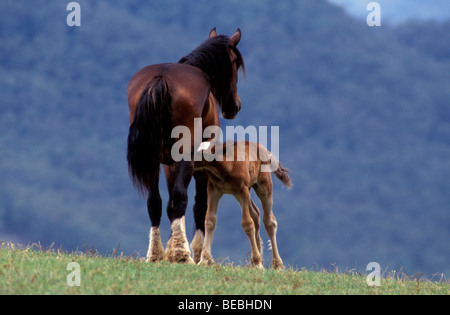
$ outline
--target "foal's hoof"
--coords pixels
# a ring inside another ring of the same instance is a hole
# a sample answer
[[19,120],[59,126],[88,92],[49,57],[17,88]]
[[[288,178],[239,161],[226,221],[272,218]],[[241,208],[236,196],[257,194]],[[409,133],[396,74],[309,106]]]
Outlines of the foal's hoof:
[[197,264],[200,262],[202,254],[202,250],[204,241],[204,233],[199,230],[198,229],[195,233],[195,234],[191,243],[191,246],[193,257],[194,262]]
[[206,256],[202,255],[202,257],[199,263],[199,265],[204,266],[212,266],[216,265],[215,261],[214,260],[211,256]]
[[284,267],[283,263],[281,259],[273,259],[272,264],[273,269],[278,270],[283,270],[284,268]]
[[254,264],[253,267],[260,270],[264,270],[264,267],[262,263],[258,263],[260,264]]
[[273,264],[273,269],[278,270],[282,270],[284,269],[284,265],[282,263],[280,264]]

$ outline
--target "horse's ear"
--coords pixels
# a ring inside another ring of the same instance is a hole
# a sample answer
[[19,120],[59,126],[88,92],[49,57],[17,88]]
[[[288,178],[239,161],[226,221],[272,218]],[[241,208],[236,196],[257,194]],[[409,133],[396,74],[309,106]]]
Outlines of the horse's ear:
[[216,29],[216,27],[215,27],[210,31],[209,36],[209,38],[212,38],[217,36],[218,35]]
[[237,46],[240,41],[241,37],[241,32],[240,28],[238,28],[234,35],[231,37],[230,42],[230,46],[235,47]]

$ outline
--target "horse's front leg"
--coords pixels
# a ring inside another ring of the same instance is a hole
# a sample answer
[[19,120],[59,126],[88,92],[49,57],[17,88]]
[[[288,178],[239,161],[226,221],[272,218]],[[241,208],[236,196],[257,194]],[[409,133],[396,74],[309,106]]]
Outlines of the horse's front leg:
[[167,210],[171,225],[171,235],[167,245],[166,254],[166,259],[171,262],[194,263],[192,259],[186,234],[185,219],[185,214],[188,201],[188,197],[187,190],[193,174],[193,162],[180,161],[172,167],[165,167],[166,177],[168,178],[169,194],[170,196]]
[[257,206],[254,202],[252,198],[250,196],[250,205],[249,203],[250,214],[253,220],[255,227],[255,238],[257,245],[257,247],[261,256],[263,255],[263,251],[262,242],[260,235],[260,211]]

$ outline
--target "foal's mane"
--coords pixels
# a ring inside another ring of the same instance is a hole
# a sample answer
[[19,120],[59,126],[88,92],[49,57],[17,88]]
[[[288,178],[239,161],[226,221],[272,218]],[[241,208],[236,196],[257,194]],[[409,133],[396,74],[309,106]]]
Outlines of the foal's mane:
[[[233,73],[232,72],[232,67],[229,50],[230,37],[223,35],[218,35],[207,40],[188,55],[180,59],[179,63],[187,64],[193,66],[202,70],[209,76],[211,84],[211,90],[220,103],[225,98],[229,92]],[[237,69],[238,70],[241,66],[245,74],[245,65],[241,54],[237,48],[233,46],[233,51],[236,56]]]

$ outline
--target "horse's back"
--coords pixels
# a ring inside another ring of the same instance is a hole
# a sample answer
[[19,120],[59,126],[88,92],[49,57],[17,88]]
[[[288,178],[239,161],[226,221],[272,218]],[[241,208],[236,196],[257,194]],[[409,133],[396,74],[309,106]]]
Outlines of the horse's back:
[[181,104],[186,105],[201,104],[203,105],[206,101],[210,92],[210,88],[207,75],[199,69],[185,64],[166,63],[164,64],[151,65],[143,68],[132,77],[127,88],[127,94],[130,111],[130,118],[134,116],[135,109],[144,90],[151,80],[158,76],[165,77],[169,82],[171,90],[172,104]]

